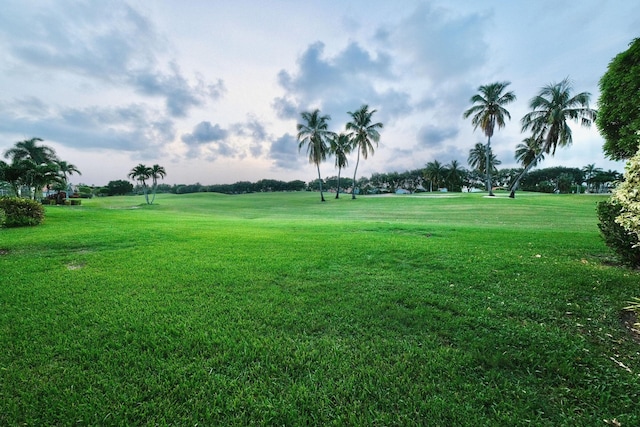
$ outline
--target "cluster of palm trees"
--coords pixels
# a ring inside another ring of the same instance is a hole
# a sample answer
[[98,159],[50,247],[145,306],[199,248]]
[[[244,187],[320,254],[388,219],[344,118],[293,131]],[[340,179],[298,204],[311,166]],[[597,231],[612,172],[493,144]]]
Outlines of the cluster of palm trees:
[[[155,200],[158,183],[158,179],[166,177],[166,171],[164,167],[156,164],[150,167],[142,164],[137,164],[129,173],[127,176],[137,181],[142,189],[147,204],[151,205]],[[150,201],[149,197],[149,186],[148,181],[151,180],[152,197]]]
[[[516,159],[523,165],[523,170],[513,181],[510,186],[510,197],[515,197],[515,193],[523,176],[542,161],[547,154],[554,155],[557,148],[572,144],[572,132],[567,122],[571,120],[579,122],[584,126],[589,127],[595,119],[596,111],[589,107],[590,95],[587,91],[572,96],[573,89],[570,80],[566,78],[558,83],[548,84],[541,89],[538,95],[531,99],[529,105],[532,110],[521,119],[522,132],[530,131],[531,135],[516,147]],[[471,98],[473,106],[463,113],[464,118],[472,117],[474,129],[480,127],[487,137],[487,143],[485,147],[486,177],[487,191],[492,195],[490,162],[491,158],[490,142],[496,126],[500,128],[505,127],[505,119],[510,119],[510,114],[503,106],[517,99],[512,92],[504,92],[510,82],[496,82],[478,88],[478,93]]]
[[328,130],[329,115],[321,115],[319,108],[311,112],[301,112],[302,123],[297,124],[297,137],[299,150],[306,146],[309,162],[315,164],[317,169],[320,188],[321,202],[326,201],[323,194],[322,181],[320,170],[320,164],[326,160],[328,156],[335,155],[335,165],[338,169],[338,186],[335,198],[339,198],[340,190],[340,171],[348,165],[348,155],[355,150],[357,155],[351,194],[352,199],[356,199],[356,178],[360,157],[366,159],[374,153],[374,143],[377,148],[380,137],[379,130],[383,128],[383,123],[373,121],[372,115],[378,110],[372,110],[365,104],[353,112],[348,112],[352,119],[345,125],[345,132],[336,133]]
[[42,189],[46,187],[56,190],[65,190],[68,184],[68,177],[74,173],[81,174],[75,165],[59,159],[53,149],[45,145],[39,145],[44,140],[37,137],[17,142],[13,147],[5,151],[4,158],[11,162],[0,161],[0,181],[7,182],[15,196],[20,196],[25,188],[29,192],[29,196],[36,200],[42,197]]

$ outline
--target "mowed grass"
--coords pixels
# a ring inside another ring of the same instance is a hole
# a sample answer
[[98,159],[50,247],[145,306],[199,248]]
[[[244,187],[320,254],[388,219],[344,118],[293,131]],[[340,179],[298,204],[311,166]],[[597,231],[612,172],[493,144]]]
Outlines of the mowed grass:
[[468,194],[344,198],[320,204],[318,193],[285,193],[230,196],[204,193],[191,195],[159,195],[154,206],[143,205],[143,197],[98,198],[73,207],[48,207],[44,226],[0,231],[0,425],[368,425],[477,426],[481,425],[592,426],[615,420],[625,426],[640,425],[640,348],[620,322],[621,311],[631,297],[640,296],[640,273],[611,263],[612,255],[599,236],[595,206],[602,196],[518,194],[516,199]]

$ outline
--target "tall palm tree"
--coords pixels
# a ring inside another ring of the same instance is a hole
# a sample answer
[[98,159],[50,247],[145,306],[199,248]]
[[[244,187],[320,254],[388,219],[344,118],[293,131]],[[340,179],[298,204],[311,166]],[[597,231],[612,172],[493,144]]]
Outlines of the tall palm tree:
[[[485,144],[480,143],[476,143],[475,147],[469,150],[468,163],[472,169],[477,171],[486,175],[486,168],[487,164],[486,157],[487,152]],[[496,155],[492,153],[492,149],[489,149],[489,162],[490,172],[493,174],[497,172],[497,166],[501,164],[501,161],[497,159]]]
[[498,128],[505,127],[505,118],[511,119],[510,113],[503,106],[513,101],[517,98],[512,91],[502,93],[511,82],[496,82],[491,84],[480,86],[478,89],[479,93],[474,95],[470,100],[474,105],[463,113],[465,119],[472,116],[472,122],[475,131],[479,126],[487,137],[486,152],[486,170],[487,190],[490,196],[493,196],[491,184],[490,149],[490,142],[497,124]]
[[522,172],[513,183],[509,197],[514,198],[518,186],[521,179],[533,166],[539,162],[544,154],[554,155],[557,147],[564,147],[572,144],[572,133],[567,121],[571,119],[589,128],[596,116],[596,111],[589,107],[590,93],[582,92],[572,97],[571,93],[573,89],[572,85],[567,77],[560,82],[547,85],[542,88],[537,96],[531,99],[530,104],[531,111],[524,116],[521,121],[523,132],[531,130],[534,138],[542,140],[542,147],[539,154],[533,162],[526,166]]
[[352,120],[346,124],[346,128],[350,133],[353,143],[353,147],[357,152],[357,159],[354,173],[354,177],[352,189],[352,199],[355,199],[356,176],[361,154],[365,160],[369,154],[374,154],[373,142],[377,148],[380,137],[379,129],[383,128],[382,122],[372,123],[372,116],[377,110],[373,110],[369,111],[368,105],[364,104],[357,110],[353,112],[348,112]]
[[309,162],[315,164],[317,168],[321,197],[321,202],[325,201],[322,188],[322,181],[320,171],[320,163],[326,160],[329,149],[327,141],[332,134],[328,129],[328,122],[330,119],[330,115],[320,115],[320,110],[317,109],[312,112],[302,112],[301,115],[304,123],[297,123],[297,139],[299,142],[298,146],[299,152],[306,144]]
[[142,187],[146,203],[149,204],[148,190],[148,186],[146,181],[151,177],[151,168],[142,164],[138,164],[129,172],[128,177],[138,181],[141,186]]
[[528,137],[523,139],[521,143],[516,146],[515,156],[515,160],[525,168],[531,164],[531,167],[535,167],[540,161],[544,160],[544,153],[541,153],[542,146],[542,142],[540,138]]
[[157,164],[154,164],[149,171],[149,176],[152,180],[152,198],[150,204],[154,204],[153,203],[155,199],[158,182],[157,182],[159,178],[164,178],[166,175],[166,171],[164,167]]
[[335,165],[338,169],[336,199],[339,199],[340,189],[340,170],[348,165],[348,160],[347,156],[350,152],[352,148],[352,143],[349,135],[342,133],[339,134],[333,134],[329,140],[330,146],[330,151],[335,157]]
[[430,184],[430,192],[433,191],[433,184],[435,184],[437,190],[442,182],[443,182],[446,170],[444,166],[438,161],[434,160],[435,161],[427,163],[424,173],[425,179],[429,180]]

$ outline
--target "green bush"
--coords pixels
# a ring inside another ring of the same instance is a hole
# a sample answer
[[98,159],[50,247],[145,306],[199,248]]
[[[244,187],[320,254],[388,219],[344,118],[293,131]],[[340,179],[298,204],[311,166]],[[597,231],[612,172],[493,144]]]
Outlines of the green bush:
[[600,222],[598,226],[604,239],[606,244],[616,252],[625,263],[635,267],[640,267],[640,247],[637,235],[626,230],[623,226],[616,222],[616,218],[620,215],[622,208],[620,204],[612,201],[602,201],[597,206],[597,211]]
[[44,209],[41,204],[33,200],[14,197],[2,197],[0,200],[0,210],[4,211],[5,217],[3,227],[14,227],[39,225],[44,219]]

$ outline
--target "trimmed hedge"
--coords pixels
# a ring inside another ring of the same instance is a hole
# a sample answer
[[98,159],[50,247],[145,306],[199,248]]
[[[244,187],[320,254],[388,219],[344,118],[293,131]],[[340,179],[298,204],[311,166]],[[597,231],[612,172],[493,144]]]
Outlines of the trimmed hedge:
[[41,204],[33,200],[14,197],[2,197],[0,200],[0,208],[4,213],[4,219],[1,225],[5,227],[10,227],[33,226],[41,224],[44,219],[44,209]]

